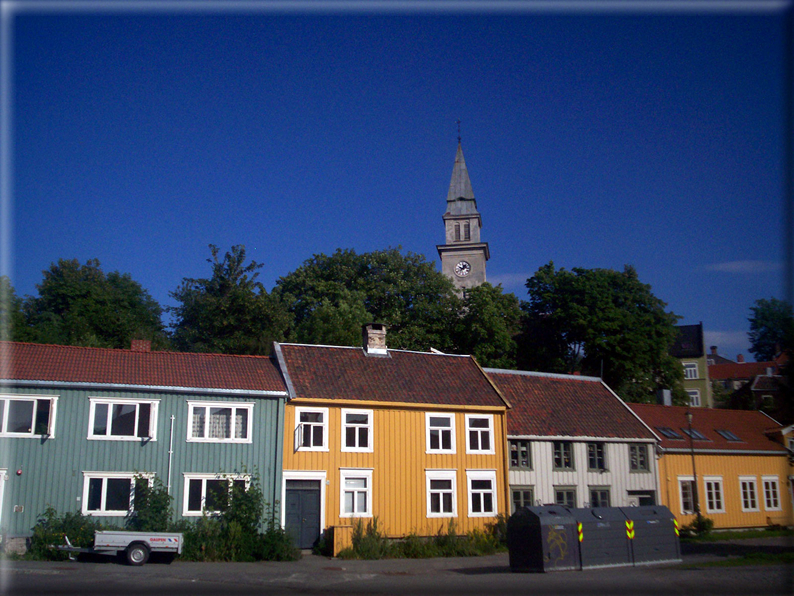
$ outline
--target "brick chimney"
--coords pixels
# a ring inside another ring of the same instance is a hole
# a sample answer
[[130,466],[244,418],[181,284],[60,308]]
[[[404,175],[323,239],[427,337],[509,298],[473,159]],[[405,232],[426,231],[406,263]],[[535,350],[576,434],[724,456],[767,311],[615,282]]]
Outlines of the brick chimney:
[[744,357],[742,354],[738,354],[737,357],[736,362],[739,363],[743,363],[745,362]]
[[131,340],[131,350],[137,352],[151,352],[151,340],[136,339]]
[[363,325],[362,330],[363,347],[366,355],[387,355],[388,353],[386,342],[386,325],[378,323],[370,323]]
[[716,356],[717,355],[717,346],[710,346],[711,354]]

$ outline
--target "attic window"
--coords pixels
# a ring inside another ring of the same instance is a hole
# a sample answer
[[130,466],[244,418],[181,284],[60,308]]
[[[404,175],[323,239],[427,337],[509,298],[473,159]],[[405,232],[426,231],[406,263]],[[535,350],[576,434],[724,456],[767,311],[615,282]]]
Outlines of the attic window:
[[724,438],[729,441],[736,442],[743,442],[737,435],[732,432],[728,430],[720,429],[715,429],[717,433],[721,435]]
[[681,429],[684,433],[696,440],[710,440],[699,431],[695,429],[691,429],[691,431],[686,429]]
[[657,430],[665,437],[671,439],[682,439],[684,438],[670,427],[656,427],[656,431]]

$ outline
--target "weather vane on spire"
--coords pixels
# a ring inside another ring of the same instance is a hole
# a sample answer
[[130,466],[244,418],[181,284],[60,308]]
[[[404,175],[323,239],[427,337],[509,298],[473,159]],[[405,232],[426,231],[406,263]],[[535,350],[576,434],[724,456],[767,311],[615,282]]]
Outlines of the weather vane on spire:
[[458,141],[460,144],[461,140],[461,120],[459,119],[457,119],[457,123],[458,137]]

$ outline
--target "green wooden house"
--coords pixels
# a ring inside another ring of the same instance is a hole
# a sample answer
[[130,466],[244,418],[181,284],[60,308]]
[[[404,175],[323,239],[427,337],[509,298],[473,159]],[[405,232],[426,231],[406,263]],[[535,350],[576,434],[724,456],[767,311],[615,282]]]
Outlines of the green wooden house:
[[249,480],[257,473],[267,502],[277,507],[281,482],[284,406],[287,394],[283,379],[273,360],[268,357],[152,352],[147,342],[134,342],[131,350],[124,350],[0,342],[0,531],[11,544],[30,535],[37,518],[50,504],[59,512],[78,511],[101,518],[110,525],[122,525],[128,512],[134,509],[134,475],[141,474],[160,478],[173,497],[175,518],[190,518],[212,510],[214,489]]

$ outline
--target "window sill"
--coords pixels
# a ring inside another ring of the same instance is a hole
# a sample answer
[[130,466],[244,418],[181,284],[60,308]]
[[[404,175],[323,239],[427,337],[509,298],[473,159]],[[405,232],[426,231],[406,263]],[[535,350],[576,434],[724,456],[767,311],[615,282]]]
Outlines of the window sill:
[[103,441],[139,442],[155,442],[158,440],[154,437],[142,437],[120,436],[95,436],[89,435],[86,440]]

